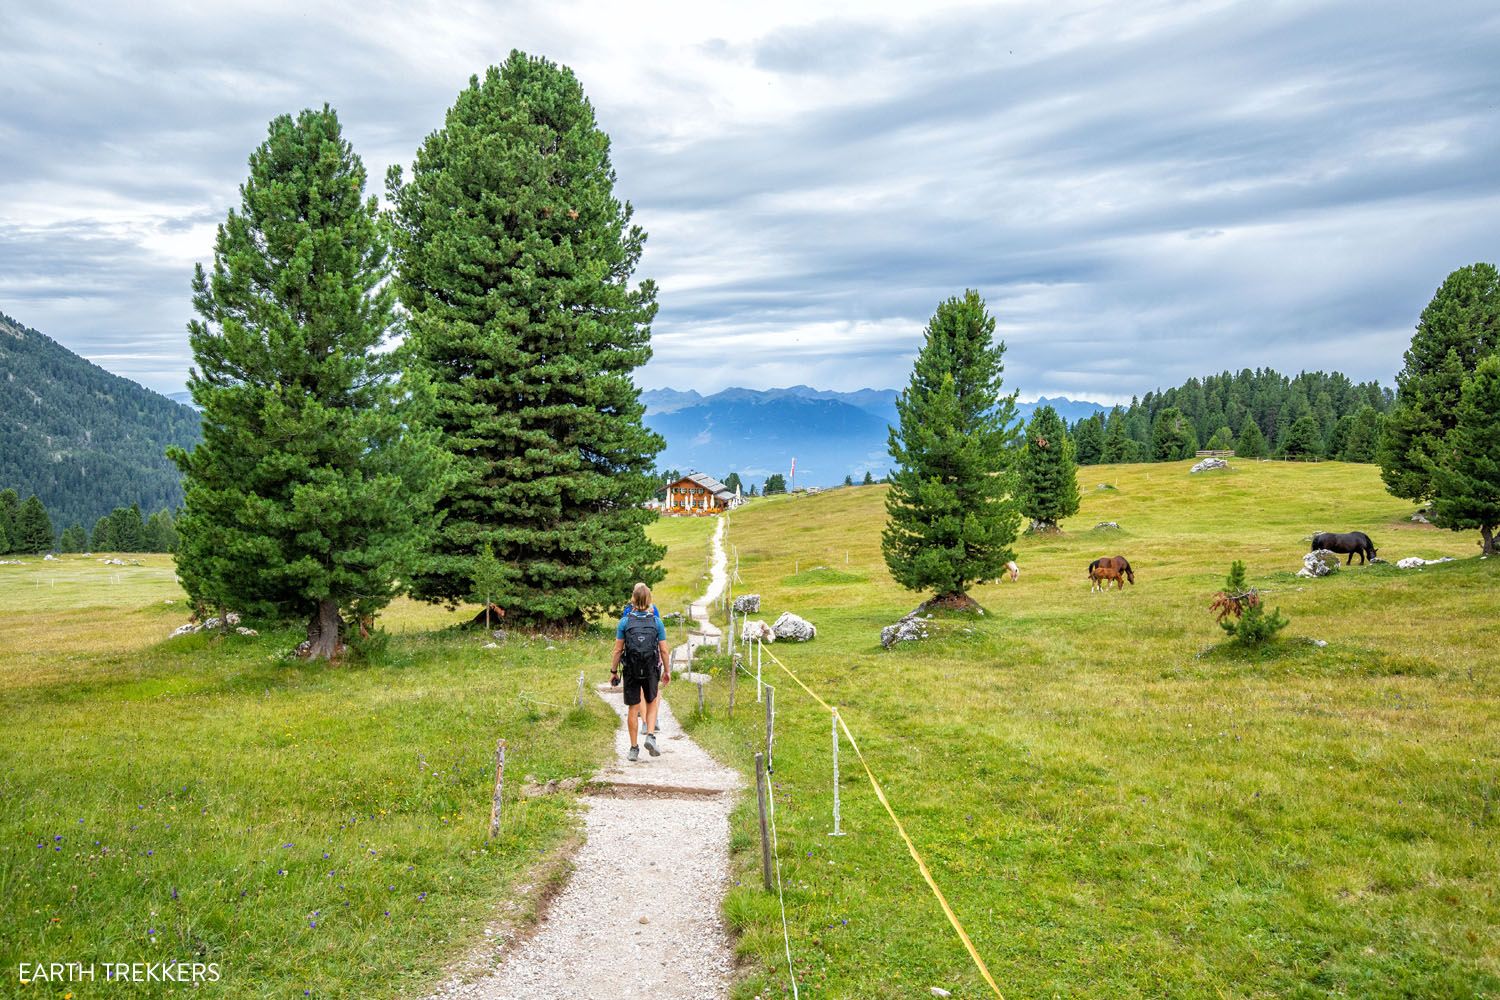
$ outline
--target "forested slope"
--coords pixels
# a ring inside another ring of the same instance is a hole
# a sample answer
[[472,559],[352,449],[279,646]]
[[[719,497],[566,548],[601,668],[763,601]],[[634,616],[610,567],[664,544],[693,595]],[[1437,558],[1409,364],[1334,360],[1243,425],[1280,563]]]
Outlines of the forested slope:
[[76,521],[87,529],[117,506],[137,503],[144,512],[178,506],[182,497],[178,472],[163,454],[168,444],[194,445],[200,436],[197,412],[89,362],[37,331],[0,314],[0,487],[14,487],[22,497],[35,492],[46,506],[57,532]]

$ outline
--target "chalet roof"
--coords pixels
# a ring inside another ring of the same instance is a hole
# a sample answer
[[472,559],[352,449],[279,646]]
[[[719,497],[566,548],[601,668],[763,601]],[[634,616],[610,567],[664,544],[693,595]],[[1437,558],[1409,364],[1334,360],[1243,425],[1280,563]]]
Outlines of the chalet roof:
[[723,483],[704,473],[696,472],[689,472],[676,482],[689,481],[704,488],[720,499],[726,501],[731,500],[735,496],[734,491],[726,487]]

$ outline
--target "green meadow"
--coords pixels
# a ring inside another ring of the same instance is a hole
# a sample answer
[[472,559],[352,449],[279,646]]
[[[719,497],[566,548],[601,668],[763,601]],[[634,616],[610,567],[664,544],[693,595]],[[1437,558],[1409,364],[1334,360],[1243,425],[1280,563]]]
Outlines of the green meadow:
[[[790,609],[818,625],[814,642],[766,646],[843,716],[912,838],[1006,997],[1472,997],[1500,994],[1500,561],[1477,559],[1476,538],[1410,522],[1411,507],[1386,495],[1372,466],[1238,462],[1231,472],[1189,476],[1186,464],[1083,468],[1083,510],[1058,535],[1022,537],[1016,545],[1022,577],[974,590],[987,614],[936,619],[931,640],[882,651],[878,632],[920,601],[890,582],[880,554],[884,486],[760,501],[731,516],[743,591],[761,593],[764,620]],[[767,658],[764,677],[776,686],[775,807],[792,960],[802,996],[927,996],[934,985],[961,997],[991,996],[896,834],[847,744],[841,757],[843,838],[832,838],[830,717]],[[734,814],[735,887],[726,906],[749,970],[741,997],[781,995],[788,982],[778,898],[762,891],[753,801]],[[1227,649],[1207,607],[1234,558],[1291,623],[1278,644],[1255,655]],[[711,685],[707,714],[678,711],[696,738],[748,774],[764,736],[761,709],[742,675],[732,718],[724,682]],[[1367,530],[1391,564],[1355,565],[1327,579],[1297,579],[1308,535],[1320,530]],[[1137,583],[1117,593],[1091,594],[1086,563],[1116,553],[1133,562]],[[1392,565],[1402,556],[1457,556],[1459,561],[1409,572]]]
[[[220,980],[204,988],[226,997],[422,994],[455,959],[480,943],[489,922],[525,923],[540,893],[567,873],[563,860],[577,829],[573,798],[565,795],[523,799],[517,793],[523,781],[590,775],[608,751],[614,714],[592,695],[576,710],[577,672],[586,668],[600,680],[599,639],[565,642],[519,636],[486,650],[487,637],[441,630],[458,616],[401,601],[381,620],[392,637],[367,658],[330,666],[291,658],[298,630],[269,630],[256,637],[197,635],[165,639],[188,615],[168,556],[123,556],[125,568],[75,556],[0,568],[0,718],[6,745],[0,795],[0,995],[113,996],[121,988],[101,981],[67,986],[18,982],[18,962],[217,962]],[[507,798],[500,837],[487,839],[496,745],[507,738]],[[130,986],[131,995],[165,994],[188,986]]]
[[[1188,477],[1186,464],[1084,468],[1084,509],[1057,534],[1018,541],[1021,578],[975,589],[986,615],[938,618],[927,642],[881,651],[878,632],[921,600],[891,583],[880,556],[883,486],[758,500],[732,515],[728,536],[745,592],[761,593],[765,620],[791,609],[819,626],[816,641],[766,647],[844,714],[872,769],[1006,997],[1470,997],[1500,994],[1499,561],[1475,559],[1474,538],[1412,523],[1369,466],[1241,462],[1230,473]],[[465,615],[399,601],[379,621],[389,637],[342,664],[308,664],[289,657],[298,629],[166,639],[187,614],[167,556],[126,556],[123,568],[76,556],[0,568],[0,718],[7,744],[0,784],[0,995],[63,995],[55,985],[17,983],[17,962],[216,961],[223,997],[420,995],[481,942],[492,921],[524,925],[544,890],[564,876],[578,821],[572,796],[519,797],[521,780],[587,776],[610,752],[614,715],[595,698],[573,708],[578,671],[604,679],[608,632],[570,639],[514,635],[492,650],[486,637],[447,628]],[[845,744],[841,764],[844,838],[831,838],[830,718],[767,658],[778,710],[773,781],[790,951],[804,997],[990,996]],[[738,998],[784,996],[789,988],[778,898],[761,890],[753,798],[733,814],[734,882],[725,907],[743,963]],[[718,757],[748,772],[764,734],[753,685],[741,675],[732,717],[722,665],[700,717],[692,687],[669,687],[680,720]],[[1254,655],[1227,649],[1207,607],[1234,558],[1292,622],[1277,645]],[[1457,561],[1416,571],[1357,564],[1325,580],[1295,578],[1308,536],[1318,529],[1368,531],[1385,557],[1455,555]],[[705,586],[712,519],[663,519],[651,534],[668,548],[657,604],[675,611]],[[1090,594],[1086,562],[1119,552],[1134,563],[1138,583],[1117,593]],[[496,738],[508,740],[507,805],[500,838],[486,839]],[[68,987],[79,997],[110,995],[102,982]]]

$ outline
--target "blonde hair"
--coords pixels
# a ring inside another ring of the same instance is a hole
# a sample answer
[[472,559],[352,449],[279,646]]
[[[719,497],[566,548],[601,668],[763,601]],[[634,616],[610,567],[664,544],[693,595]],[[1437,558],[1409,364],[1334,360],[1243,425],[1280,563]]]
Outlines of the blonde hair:
[[634,607],[641,611],[649,610],[652,602],[651,589],[643,582],[638,582],[633,588],[631,601]]

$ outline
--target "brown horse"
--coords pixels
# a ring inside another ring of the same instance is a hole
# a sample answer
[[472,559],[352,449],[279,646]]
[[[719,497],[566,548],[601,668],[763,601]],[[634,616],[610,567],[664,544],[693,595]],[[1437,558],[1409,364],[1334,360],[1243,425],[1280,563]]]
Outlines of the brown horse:
[[1134,586],[1133,569],[1126,558],[1121,556],[1097,558],[1088,566],[1088,575],[1093,585],[1091,590],[1096,591],[1108,589],[1110,582],[1115,583],[1116,587],[1122,589],[1126,580]]

